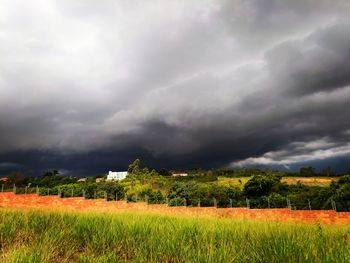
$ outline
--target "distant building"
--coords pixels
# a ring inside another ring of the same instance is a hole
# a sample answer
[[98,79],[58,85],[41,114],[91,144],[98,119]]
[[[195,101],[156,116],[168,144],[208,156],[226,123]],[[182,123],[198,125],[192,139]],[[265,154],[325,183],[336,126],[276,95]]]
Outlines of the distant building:
[[8,177],[1,177],[0,180],[0,182],[7,182],[8,181]]
[[104,178],[96,178],[95,181],[97,183],[105,181],[104,180]]
[[128,172],[126,171],[119,172],[115,172],[109,171],[109,173],[107,175],[107,181],[117,180],[121,180],[125,179],[128,174]]
[[175,177],[179,176],[184,177],[184,176],[188,176],[188,173],[185,173],[173,172],[171,175]]
[[87,178],[81,178],[76,181],[78,182],[86,182]]

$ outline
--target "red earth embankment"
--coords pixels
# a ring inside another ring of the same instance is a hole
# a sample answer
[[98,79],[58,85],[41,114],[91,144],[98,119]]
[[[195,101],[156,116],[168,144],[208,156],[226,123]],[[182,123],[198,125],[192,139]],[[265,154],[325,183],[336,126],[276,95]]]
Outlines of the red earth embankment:
[[0,193],[0,207],[35,208],[61,210],[91,211],[112,212],[146,212],[162,214],[169,214],[193,216],[212,216],[228,218],[247,219],[253,219],[267,221],[296,221],[310,223],[318,222],[326,224],[350,224],[350,212],[336,212],[332,210],[300,210],[278,209],[257,209],[235,208],[194,207],[169,207],[163,204],[151,205],[144,203],[127,203],[123,201],[106,201],[102,199],[84,199],[80,197],[66,198],[60,198],[57,196],[39,196],[35,194],[20,194],[16,195],[10,192]]

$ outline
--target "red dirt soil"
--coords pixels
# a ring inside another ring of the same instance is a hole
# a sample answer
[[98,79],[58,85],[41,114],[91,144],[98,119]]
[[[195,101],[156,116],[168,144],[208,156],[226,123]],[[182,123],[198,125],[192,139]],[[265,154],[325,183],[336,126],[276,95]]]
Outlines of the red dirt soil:
[[228,218],[247,219],[253,219],[265,221],[295,221],[309,223],[313,223],[318,222],[326,224],[350,224],[350,212],[336,212],[332,210],[300,210],[278,209],[258,209],[236,208],[192,207],[169,207],[163,204],[158,204],[148,205],[145,203],[127,203],[124,201],[106,201],[102,199],[83,199],[82,197],[64,198],[60,198],[57,196],[39,196],[35,194],[18,194],[16,195],[11,192],[0,193],[0,207],[31,208],[36,208],[58,210],[92,211],[109,212],[147,212],[161,214],[169,214],[193,216],[212,216]]

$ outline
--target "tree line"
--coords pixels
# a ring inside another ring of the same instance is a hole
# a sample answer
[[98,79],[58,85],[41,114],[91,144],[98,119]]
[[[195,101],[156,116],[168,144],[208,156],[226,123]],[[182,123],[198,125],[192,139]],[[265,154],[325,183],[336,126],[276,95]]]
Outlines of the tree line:
[[[281,181],[283,176],[298,176],[302,177],[319,176],[335,176],[329,171],[318,175],[312,167],[304,167],[297,173],[286,173],[279,171],[252,169],[219,169],[206,171],[199,169],[189,171],[186,177],[172,177],[169,171],[163,169],[158,171],[149,169],[141,166],[141,162],[137,159],[129,165],[127,178],[121,181],[108,182],[103,180],[96,182],[96,177],[104,176],[87,177],[84,182],[78,182],[78,178],[61,176],[57,170],[47,171],[41,176],[34,178],[29,178],[18,173],[14,173],[8,176],[8,181],[3,183],[3,189],[8,191],[13,190],[14,184],[16,193],[37,193],[41,195],[58,195],[65,197],[83,196],[88,199],[101,198],[108,200],[125,200],[129,202],[145,201],[151,204],[160,203],[166,203],[171,206],[205,206],[228,207],[271,208],[280,208],[287,207],[291,209],[335,209],[339,211],[350,211],[350,175],[342,175],[338,180],[332,181],[329,187],[313,186],[307,186],[300,183],[293,185],[289,185]],[[219,183],[218,176],[225,177],[251,177],[242,187]]]

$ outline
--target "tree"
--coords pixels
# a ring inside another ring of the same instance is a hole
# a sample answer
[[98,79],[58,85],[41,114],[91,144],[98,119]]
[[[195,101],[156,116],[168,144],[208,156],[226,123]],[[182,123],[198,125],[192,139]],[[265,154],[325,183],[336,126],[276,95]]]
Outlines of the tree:
[[132,185],[135,185],[138,180],[143,184],[148,180],[151,179],[151,178],[159,175],[155,170],[151,170],[151,172],[147,167],[141,168],[141,161],[138,159],[136,159],[129,165],[127,178],[132,182]]
[[164,176],[170,176],[171,174],[169,170],[164,168],[161,168],[158,172],[159,175]]
[[141,171],[141,161],[139,159],[135,159],[129,166],[128,171],[129,174],[133,174],[135,175],[140,173]]
[[331,177],[335,175],[331,168],[330,167],[326,167],[328,168],[322,170],[322,176],[324,176]]
[[313,167],[309,166],[310,167],[301,167],[299,171],[300,176],[307,177],[312,177],[316,175],[315,170]]
[[21,184],[23,183],[25,179],[24,175],[20,172],[16,171],[17,172],[12,172],[8,177],[8,183],[9,185],[16,184]]
[[244,194],[249,197],[259,197],[269,195],[274,189],[276,192],[281,184],[280,179],[281,181],[281,176],[267,175],[256,175],[246,183],[244,187]]
[[350,211],[350,175],[345,175],[340,178],[338,182],[334,182],[331,186],[330,188],[333,188],[333,194],[331,198],[332,200],[336,202],[336,207],[338,211]]
[[277,193],[273,193],[269,195],[268,200],[266,196],[265,201],[265,207],[267,207],[267,204],[270,203],[270,207],[273,208],[281,208],[286,207],[286,198],[281,195]]
[[42,176],[45,177],[54,177],[58,175],[59,173],[59,171],[57,170],[47,170],[49,171],[45,171]]
[[117,182],[107,182],[103,184],[98,186],[97,188],[97,192],[106,192],[108,201],[109,200],[115,200],[115,199],[117,195],[118,199],[124,198],[124,190],[122,186]]

